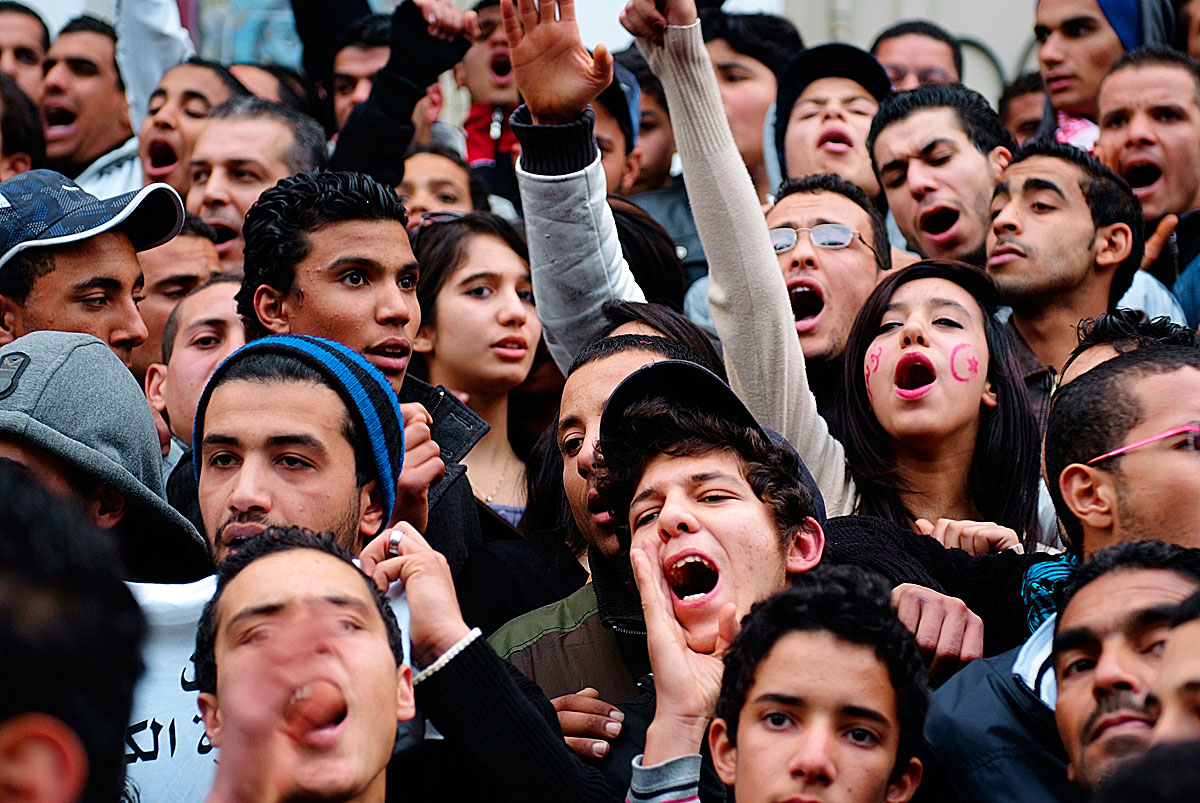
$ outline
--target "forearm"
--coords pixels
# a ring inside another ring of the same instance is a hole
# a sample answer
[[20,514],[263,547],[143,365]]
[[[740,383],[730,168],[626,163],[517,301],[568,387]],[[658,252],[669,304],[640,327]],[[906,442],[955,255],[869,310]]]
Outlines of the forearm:
[[782,433],[801,455],[821,489],[830,515],[852,512],[855,491],[846,474],[842,444],[831,437],[810,390],[803,355],[796,333],[787,292],[752,182],[738,152],[725,117],[713,69],[697,26],[667,28],[662,47],[639,39],[639,46],[662,83],[666,94],[691,206],[710,269],[709,303],[723,348],[730,384],[761,423]]
[[115,10],[115,26],[117,33],[116,58],[130,108],[131,127],[136,134],[147,111],[150,96],[165,73],[195,53],[188,33],[181,23],[178,7],[175,0],[117,0]]
[[602,306],[609,300],[645,301],[645,297],[622,256],[614,219],[606,201],[606,179],[592,135],[593,114],[589,111],[572,124],[557,126],[533,126],[523,108],[513,114],[513,129],[523,144],[517,171],[529,245],[531,270],[538,313],[550,351],[561,371],[566,372],[579,348],[603,329]]

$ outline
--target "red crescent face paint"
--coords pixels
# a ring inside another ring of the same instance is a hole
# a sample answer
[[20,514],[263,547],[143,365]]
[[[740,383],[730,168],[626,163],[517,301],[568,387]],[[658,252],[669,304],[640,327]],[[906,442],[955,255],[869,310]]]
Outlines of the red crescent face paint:
[[958,344],[952,349],[950,362],[951,372],[954,379],[960,382],[970,382],[973,377],[979,375],[979,362],[974,345],[966,342]]

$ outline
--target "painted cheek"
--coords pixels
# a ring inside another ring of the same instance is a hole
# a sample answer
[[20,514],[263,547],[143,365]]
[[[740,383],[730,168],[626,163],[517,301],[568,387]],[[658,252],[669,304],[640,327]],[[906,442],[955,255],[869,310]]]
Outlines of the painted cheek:
[[956,345],[952,351],[950,363],[951,373],[954,379],[960,382],[969,382],[980,373],[980,366],[975,345],[963,342]]
[[869,399],[873,402],[873,393],[870,382],[872,374],[878,372],[883,349],[880,345],[875,351],[868,354],[866,359],[865,372],[865,383]]

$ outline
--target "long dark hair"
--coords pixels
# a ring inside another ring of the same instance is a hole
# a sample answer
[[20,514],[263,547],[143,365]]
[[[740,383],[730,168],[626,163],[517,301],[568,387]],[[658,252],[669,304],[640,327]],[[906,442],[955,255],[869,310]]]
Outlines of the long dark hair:
[[924,260],[890,274],[876,288],[859,313],[847,341],[841,414],[846,458],[861,496],[856,513],[880,517],[906,525],[915,518],[901,496],[911,490],[896,470],[890,435],[884,431],[872,408],[861,367],[891,298],[901,285],[921,279],[938,278],[952,282],[970,294],[981,307],[989,356],[987,377],[998,400],[996,407],[981,408],[979,426],[968,479],[969,495],[983,518],[1022,533],[1027,547],[1035,543],[1040,533],[1037,515],[1037,486],[1039,475],[1039,438],[1028,395],[1015,361],[1011,339],[994,315],[999,303],[993,282],[982,270],[963,263],[941,260]]

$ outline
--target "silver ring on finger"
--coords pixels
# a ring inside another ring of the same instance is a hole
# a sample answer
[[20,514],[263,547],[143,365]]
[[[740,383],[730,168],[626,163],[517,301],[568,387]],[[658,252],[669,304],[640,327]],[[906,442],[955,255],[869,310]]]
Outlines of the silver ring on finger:
[[386,550],[386,554],[390,557],[397,557],[400,555],[399,546],[404,534],[401,529],[397,528],[392,531],[389,537]]

